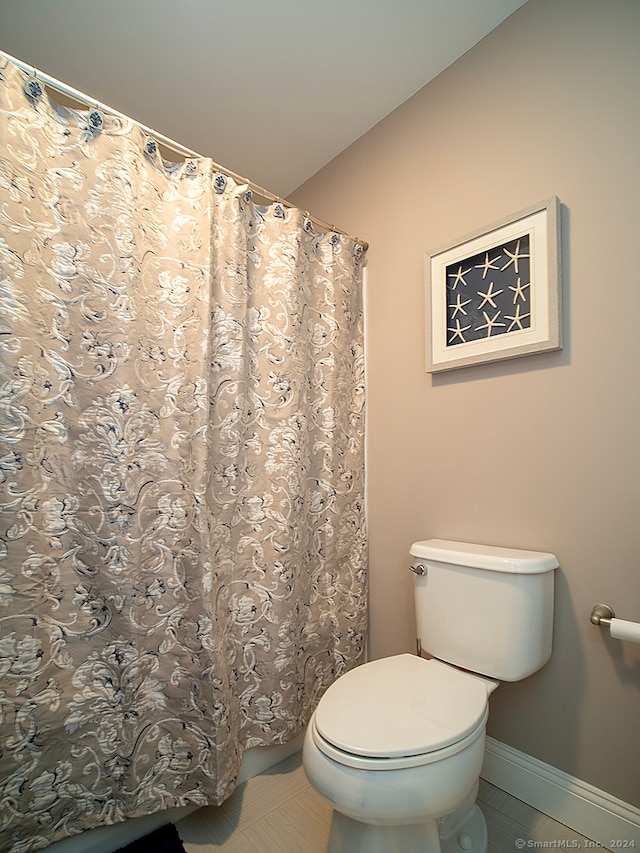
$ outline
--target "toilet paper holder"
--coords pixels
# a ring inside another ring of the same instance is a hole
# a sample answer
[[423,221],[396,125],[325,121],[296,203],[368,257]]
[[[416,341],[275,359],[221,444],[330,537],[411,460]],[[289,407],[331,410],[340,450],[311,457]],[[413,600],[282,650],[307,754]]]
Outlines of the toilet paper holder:
[[590,617],[591,624],[598,625],[609,626],[613,618],[615,618],[615,614],[613,610],[609,605],[603,604],[596,604],[593,608]]
[[640,644],[640,622],[633,622],[616,618],[613,610],[609,605],[603,604],[598,604],[593,607],[590,618],[591,623],[597,626],[603,626],[608,628],[610,635],[612,639],[620,640]]

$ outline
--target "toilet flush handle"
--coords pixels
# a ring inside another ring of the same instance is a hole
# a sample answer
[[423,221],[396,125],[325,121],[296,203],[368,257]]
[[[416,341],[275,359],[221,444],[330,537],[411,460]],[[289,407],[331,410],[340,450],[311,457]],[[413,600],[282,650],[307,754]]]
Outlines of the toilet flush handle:
[[427,573],[427,567],[420,563],[415,563],[411,565],[410,564],[409,569],[417,575],[421,576],[425,576]]

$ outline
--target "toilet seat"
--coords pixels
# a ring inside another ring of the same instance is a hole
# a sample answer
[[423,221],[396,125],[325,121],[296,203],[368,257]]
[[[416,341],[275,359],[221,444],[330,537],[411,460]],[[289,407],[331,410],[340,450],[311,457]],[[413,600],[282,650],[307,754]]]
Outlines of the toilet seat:
[[328,689],[319,704],[313,717],[312,731],[317,747],[334,760],[355,767],[378,769],[394,769],[439,761],[463,749],[483,733],[488,713],[489,682],[436,660],[405,654],[370,662],[346,673]]

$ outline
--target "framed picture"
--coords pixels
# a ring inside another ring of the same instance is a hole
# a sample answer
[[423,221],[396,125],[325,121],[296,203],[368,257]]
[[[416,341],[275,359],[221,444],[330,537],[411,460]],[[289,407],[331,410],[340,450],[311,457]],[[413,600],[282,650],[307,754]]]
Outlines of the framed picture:
[[431,373],[553,350],[561,349],[559,229],[559,201],[555,196],[495,224],[466,236],[426,257],[426,371]]

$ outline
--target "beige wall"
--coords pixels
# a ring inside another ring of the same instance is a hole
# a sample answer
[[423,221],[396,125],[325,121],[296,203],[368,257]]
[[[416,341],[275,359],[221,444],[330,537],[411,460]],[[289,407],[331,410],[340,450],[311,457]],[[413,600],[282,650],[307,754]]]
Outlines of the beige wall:
[[[298,190],[293,198],[299,205],[369,241],[368,328],[369,447],[368,474],[371,559],[371,651],[373,658],[414,649],[412,584],[407,553],[412,540],[439,537],[550,551],[559,557],[553,658],[541,672],[519,684],[505,684],[491,697],[490,735],[640,807],[640,647],[614,641],[589,623],[590,607],[601,600],[610,603],[621,618],[640,620],[640,258],[640,2],[636,0],[531,0],[494,32]],[[554,194],[562,203],[565,350],[432,376],[423,371],[423,256],[428,251]]]

